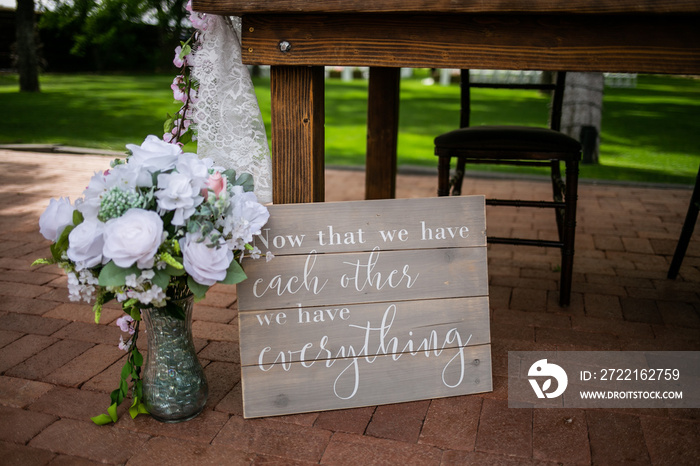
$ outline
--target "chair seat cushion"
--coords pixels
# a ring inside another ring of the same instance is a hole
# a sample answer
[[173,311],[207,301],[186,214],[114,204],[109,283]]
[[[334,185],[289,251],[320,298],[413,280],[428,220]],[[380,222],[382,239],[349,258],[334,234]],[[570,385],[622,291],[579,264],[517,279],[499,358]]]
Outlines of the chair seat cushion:
[[547,128],[520,126],[475,126],[455,130],[441,135],[435,138],[436,149],[515,151],[550,152],[580,152],[581,144],[576,140],[562,133]]

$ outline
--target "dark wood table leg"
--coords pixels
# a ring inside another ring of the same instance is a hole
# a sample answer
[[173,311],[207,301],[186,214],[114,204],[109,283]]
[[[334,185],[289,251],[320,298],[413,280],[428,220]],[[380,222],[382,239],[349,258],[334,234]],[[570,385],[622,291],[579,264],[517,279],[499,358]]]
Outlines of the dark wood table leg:
[[397,163],[397,152],[400,82],[400,68],[371,67],[370,71],[368,101],[367,139],[365,195],[366,199],[380,199],[395,198]]
[[694,230],[700,209],[700,168],[696,177],[695,186],[692,195],[684,223],[682,227],[681,232],[672,260],[667,276],[670,279],[675,279],[678,274]]
[[292,66],[271,66],[271,120],[273,203],[278,204],[291,203],[322,202],[324,198],[325,183],[324,178],[324,67]]

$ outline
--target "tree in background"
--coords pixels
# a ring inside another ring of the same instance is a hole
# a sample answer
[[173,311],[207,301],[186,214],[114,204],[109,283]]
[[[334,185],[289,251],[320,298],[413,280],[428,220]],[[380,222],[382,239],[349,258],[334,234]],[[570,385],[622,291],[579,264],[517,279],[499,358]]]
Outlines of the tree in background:
[[51,31],[52,35],[60,38],[61,46],[70,50],[70,54],[93,63],[98,71],[115,70],[156,69],[172,60],[171,52],[173,43],[177,43],[185,26],[186,12],[185,8],[186,0],[74,0],[70,1],[46,0],[46,8],[40,24],[42,31]]
[[35,11],[34,0],[17,0],[16,19],[16,46],[17,66],[19,77],[20,92],[40,92],[38,72],[38,63],[37,44],[35,38]]

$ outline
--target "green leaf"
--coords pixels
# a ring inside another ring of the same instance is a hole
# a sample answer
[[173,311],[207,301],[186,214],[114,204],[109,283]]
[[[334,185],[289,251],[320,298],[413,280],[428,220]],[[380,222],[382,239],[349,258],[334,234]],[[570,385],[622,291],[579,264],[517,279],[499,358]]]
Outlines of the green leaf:
[[126,282],[125,277],[132,274],[140,275],[140,269],[135,265],[127,269],[119,267],[113,261],[109,261],[102,269],[98,278],[100,286],[124,286]]
[[74,225],[70,225],[65,227],[58,239],[55,243],[50,246],[50,248],[52,255],[56,261],[60,261],[63,253],[67,251],[69,244],[69,234],[75,227]]
[[100,415],[92,417],[91,418],[92,421],[97,425],[105,425],[114,422],[110,416],[106,414],[100,414]]
[[117,413],[117,404],[115,403],[111,405],[110,406],[107,411],[112,421],[116,423],[118,418]]
[[199,284],[190,276],[188,276],[187,281],[189,289],[191,290],[195,297],[195,300],[200,300],[204,298],[209,288],[209,286]]
[[[161,252],[160,255],[160,259],[167,264],[166,270],[167,272],[168,268],[173,269],[184,272],[184,267],[182,263],[182,258],[177,259],[167,252]],[[168,271],[168,274],[172,275],[174,274]]]
[[76,226],[82,223],[84,219],[83,214],[79,211],[77,209],[73,211],[73,216],[72,218],[74,226]]
[[252,176],[248,173],[243,173],[235,180],[234,185],[238,185],[242,186],[245,192],[252,192],[254,188],[254,180]]
[[128,391],[128,384],[125,379],[121,379],[119,385],[119,389],[123,397],[124,397],[127,395]]
[[110,398],[113,404],[120,404],[123,400],[122,392],[118,389],[114,389],[110,394]]
[[245,280],[247,277],[239,263],[234,259],[227,270],[226,277],[221,282],[221,283],[230,285],[239,283]]
[[131,363],[127,361],[124,365],[121,372],[121,379],[125,380],[128,378],[132,371],[132,365]]
[[132,350],[133,364],[135,366],[139,366],[139,367],[143,365],[143,357],[140,352],[136,349]]
[[221,173],[224,177],[225,175],[228,180],[228,182],[232,185],[237,185],[235,184],[236,178],[236,171],[232,169],[228,169]]
[[185,312],[183,307],[176,304],[172,301],[168,301],[166,305],[166,309],[171,316],[175,318],[180,320],[184,320],[186,316]]
[[172,130],[174,125],[173,118],[168,112],[167,116],[166,121],[165,119],[163,130],[164,128],[164,133],[168,133]]
[[154,285],[159,286],[162,290],[166,290],[170,281],[171,276],[167,271],[167,269],[162,270],[154,269],[155,274],[151,281]]
[[129,409],[129,413],[133,420],[138,414],[148,414],[148,411],[143,403],[142,403],[138,397],[134,397],[134,401]]
[[140,321],[141,319],[141,312],[140,308],[135,305],[139,302],[137,301],[130,306],[124,306],[124,310],[136,321]]
[[36,265],[41,265],[54,264],[57,262],[56,261],[52,259],[50,260],[43,258],[39,258],[41,259],[36,259],[31,265],[32,267]]
[[192,141],[192,131],[188,129],[188,130],[181,134],[178,140],[178,142],[183,143],[181,144],[186,144]]
[[100,324],[99,323],[101,317],[102,309],[103,308],[102,303],[96,302],[93,307],[94,316],[94,320],[96,324]]
[[167,265],[165,269],[164,268],[165,272],[172,276],[181,276],[185,274],[184,265],[183,267],[178,269],[178,268],[168,265]]

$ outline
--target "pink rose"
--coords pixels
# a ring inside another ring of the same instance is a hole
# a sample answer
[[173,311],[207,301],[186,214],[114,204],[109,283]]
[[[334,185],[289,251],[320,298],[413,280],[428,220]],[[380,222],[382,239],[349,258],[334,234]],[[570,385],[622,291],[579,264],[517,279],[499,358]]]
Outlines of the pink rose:
[[217,172],[211,175],[210,175],[205,184],[207,187],[202,190],[202,195],[204,196],[205,200],[208,199],[208,190],[212,190],[214,193],[216,198],[220,197],[221,192],[226,189],[226,178],[222,176],[220,172]]

